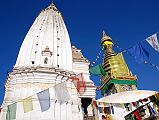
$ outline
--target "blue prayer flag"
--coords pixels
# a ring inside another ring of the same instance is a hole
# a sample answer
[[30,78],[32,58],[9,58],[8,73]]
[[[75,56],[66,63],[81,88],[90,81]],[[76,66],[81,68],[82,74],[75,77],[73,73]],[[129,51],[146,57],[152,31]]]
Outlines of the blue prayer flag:
[[42,113],[43,112],[49,109],[50,107],[50,96],[49,89],[45,90],[39,93],[37,93],[37,95],[40,105]]
[[102,113],[102,107],[98,107],[99,113]]
[[153,108],[152,108],[150,104],[146,105],[148,106],[148,108],[150,115],[155,114],[155,112]]
[[144,49],[140,43],[128,49],[127,51],[130,55],[134,57],[137,63],[142,63],[148,60],[149,58],[149,53]]

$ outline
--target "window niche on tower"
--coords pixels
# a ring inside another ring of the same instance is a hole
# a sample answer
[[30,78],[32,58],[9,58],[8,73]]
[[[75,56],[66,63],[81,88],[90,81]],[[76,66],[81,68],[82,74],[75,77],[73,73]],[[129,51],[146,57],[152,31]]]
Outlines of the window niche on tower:
[[48,64],[48,59],[47,56],[44,60],[44,64]]
[[52,52],[50,51],[48,46],[46,46],[46,48],[42,51],[41,55],[42,53],[42,59],[41,63],[44,65],[50,65],[51,64],[51,60]]

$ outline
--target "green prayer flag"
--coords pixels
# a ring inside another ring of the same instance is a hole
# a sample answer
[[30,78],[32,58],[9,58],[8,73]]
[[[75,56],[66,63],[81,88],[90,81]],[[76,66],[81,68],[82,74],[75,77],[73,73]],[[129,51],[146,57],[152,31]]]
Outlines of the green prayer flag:
[[131,115],[130,113],[129,120],[134,120],[133,115],[132,117],[132,113]]
[[91,68],[90,71],[91,74],[96,75],[101,75],[105,76],[106,74],[106,73],[102,66],[100,64],[96,66]]
[[14,103],[12,104],[7,107],[8,109],[7,108],[6,120],[11,120],[16,119],[16,115],[17,103]]

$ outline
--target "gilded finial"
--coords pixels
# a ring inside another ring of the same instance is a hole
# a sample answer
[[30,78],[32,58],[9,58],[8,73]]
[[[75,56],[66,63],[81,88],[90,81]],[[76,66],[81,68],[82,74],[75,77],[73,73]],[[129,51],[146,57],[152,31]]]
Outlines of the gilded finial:
[[105,46],[112,45],[113,43],[112,39],[108,36],[106,34],[104,30],[103,32],[103,36],[101,40],[101,45],[105,48],[107,47]]
[[104,30],[103,31],[103,38],[107,36]]
[[54,4],[53,2],[53,0],[48,8],[49,9],[53,9],[54,11],[58,11],[58,10]]

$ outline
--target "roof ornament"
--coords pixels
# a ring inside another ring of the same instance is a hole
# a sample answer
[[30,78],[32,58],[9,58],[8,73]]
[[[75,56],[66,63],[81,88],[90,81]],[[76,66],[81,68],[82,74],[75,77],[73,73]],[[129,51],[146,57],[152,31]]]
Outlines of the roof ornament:
[[103,31],[103,38],[107,36],[104,30]]
[[54,4],[53,2],[53,0],[48,8],[49,9],[53,9],[54,11],[58,11],[58,10]]
[[105,48],[107,47],[105,46],[112,45],[113,45],[113,41],[112,41],[111,37],[107,36],[104,30],[103,31],[103,36],[101,40],[101,45]]
[[44,10],[48,10],[51,9],[58,13],[63,19],[64,19],[60,11],[58,10],[52,0],[51,4]]

